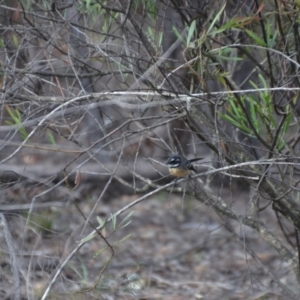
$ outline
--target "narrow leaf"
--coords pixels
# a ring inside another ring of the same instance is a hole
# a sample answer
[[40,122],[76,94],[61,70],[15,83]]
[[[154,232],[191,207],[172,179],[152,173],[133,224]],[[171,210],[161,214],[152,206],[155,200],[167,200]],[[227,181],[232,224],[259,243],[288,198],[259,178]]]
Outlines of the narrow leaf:
[[265,42],[257,35],[253,32],[249,30],[246,29],[246,33],[257,42],[258,45],[265,47],[267,46]]
[[211,30],[214,26],[215,24],[219,19],[225,8],[226,4],[226,1],[225,3],[215,17],[211,23],[210,26],[207,31],[207,34],[209,34]]
[[188,31],[187,40],[187,45],[189,45],[192,37],[194,34],[196,26],[196,20],[194,20],[191,24]]

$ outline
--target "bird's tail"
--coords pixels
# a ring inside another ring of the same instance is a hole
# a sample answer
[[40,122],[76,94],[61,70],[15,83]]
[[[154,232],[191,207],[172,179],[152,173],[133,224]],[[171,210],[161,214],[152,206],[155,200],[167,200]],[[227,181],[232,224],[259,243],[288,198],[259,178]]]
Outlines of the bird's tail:
[[192,162],[190,163],[197,161],[204,159],[205,158],[193,158],[195,159],[190,159],[189,162]]

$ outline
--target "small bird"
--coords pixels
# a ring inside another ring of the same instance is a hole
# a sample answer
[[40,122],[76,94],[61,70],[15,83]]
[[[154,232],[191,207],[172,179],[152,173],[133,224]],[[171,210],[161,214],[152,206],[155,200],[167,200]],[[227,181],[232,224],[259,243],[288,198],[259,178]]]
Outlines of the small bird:
[[196,158],[189,160],[183,156],[178,154],[174,154],[169,157],[169,158],[167,162],[167,165],[171,174],[176,177],[185,177],[189,175],[190,175],[191,171],[194,171],[196,174],[196,170],[192,164],[192,162],[198,161],[204,158]]

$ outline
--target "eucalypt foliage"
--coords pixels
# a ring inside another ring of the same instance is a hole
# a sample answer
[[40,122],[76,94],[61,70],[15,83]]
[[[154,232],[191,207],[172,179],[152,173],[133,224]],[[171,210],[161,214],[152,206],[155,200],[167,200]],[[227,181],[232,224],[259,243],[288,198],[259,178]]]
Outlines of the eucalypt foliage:
[[282,105],[277,104],[274,96],[268,87],[267,83],[263,77],[259,74],[260,86],[259,86],[253,82],[250,82],[255,90],[252,94],[237,95],[233,93],[229,95],[225,107],[225,112],[218,112],[220,117],[224,120],[227,121],[240,130],[245,134],[258,139],[271,146],[274,150],[281,151],[288,146],[286,142],[293,115],[290,104]]

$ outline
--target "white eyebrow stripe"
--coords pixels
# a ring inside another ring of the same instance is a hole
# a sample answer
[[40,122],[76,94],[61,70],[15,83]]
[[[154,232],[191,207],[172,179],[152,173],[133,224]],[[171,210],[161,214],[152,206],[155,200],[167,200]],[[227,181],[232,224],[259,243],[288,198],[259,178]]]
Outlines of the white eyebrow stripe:
[[175,164],[170,165],[170,167],[178,167],[179,165],[179,163]]

